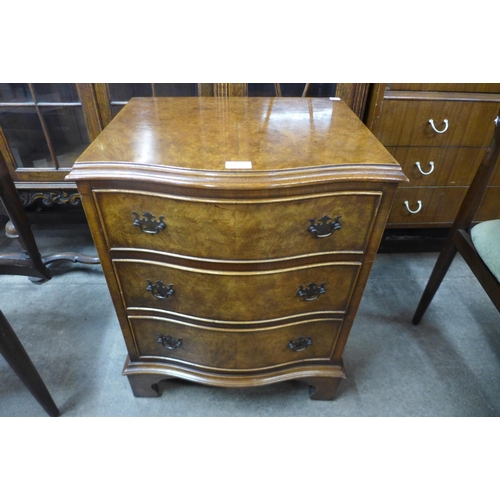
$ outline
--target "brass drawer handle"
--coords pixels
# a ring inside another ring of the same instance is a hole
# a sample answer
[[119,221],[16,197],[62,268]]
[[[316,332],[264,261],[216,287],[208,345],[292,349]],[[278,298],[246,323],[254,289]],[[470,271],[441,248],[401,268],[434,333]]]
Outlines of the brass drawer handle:
[[311,224],[308,228],[308,231],[314,236],[318,238],[323,238],[332,235],[334,231],[341,229],[341,224],[338,222],[341,216],[337,216],[333,221],[328,215],[324,215],[326,216],[321,217],[317,223],[315,218],[309,220]]
[[165,335],[167,336],[160,336],[157,341],[157,342],[162,344],[166,349],[173,350],[178,348],[183,345],[182,344],[182,339],[177,339],[169,335]]
[[444,126],[445,127],[441,130],[436,129],[433,119],[429,119],[429,123],[430,123],[432,128],[436,133],[441,134],[445,133],[448,129],[449,121],[446,119],[443,120]]
[[168,285],[159,280],[153,284],[150,280],[146,280],[148,283],[146,290],[152,293],[152,295],[159,299],[165,299],[174,294],[175,292],[174,287],[173,289],[173,284]]
[[430,175],[434,170],[434,162],[430,161],[429,163],[430,169],[426,172],[425,172],[422,170],[420,162],[417,161],[415,164],[422,175]]
[[299,289],[296,293],[297,296],[301,298],[305,301],[310,301],[317,300],[320,296],[326,292],[325,287],[326,283],[322,283],[318,285],[314,283],[310,283],[305,289],[302,285],[299,285]]
[[143,212],[143,217],[142,219],[136,211],[131,213],[136,217],[132,225],[139,227],[144,233],[151,234],[157,234],[161,230],[166,228],[166,224],[163,222],[164,216],[160,216],[158,221],[155,220],[155,216],[148,212]]
[[419,200],[417,201],[418,207],[416,210],[411,210],[409,206],[409,202],[407,201],[404,202],[405,205],[408,211],[409,212],[413,214],[419,213],[422,208],[422,202]]
[[289,348],[293,351],[298,352],[303,351],[312,344],[312,338],[299,337],[299,338],[290,341],[288,345]]

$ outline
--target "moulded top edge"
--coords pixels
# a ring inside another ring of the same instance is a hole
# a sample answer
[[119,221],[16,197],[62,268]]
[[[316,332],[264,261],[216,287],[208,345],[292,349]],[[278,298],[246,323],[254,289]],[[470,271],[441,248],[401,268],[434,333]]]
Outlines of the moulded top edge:
[[299,168],[309,165],[337,165],[348,164],[373,165],[398,164],[395,160],[371,132],[344,102],[321,98],[175,98],[148,98],[132,99],[117,115],[78,159],[77,164],[114,163],[184,166],[194,169],[222,172],[232,166],[257,171]]
[[400,166],[391,164],[383,165],[327,165],[270,171],[230,170],[221,172],[217,171],[193,169],[178,167],[151,165],[142,165],[123,163],[94,163],[88,164],[80,163],[75,165],[71,173],[65,179],[73,182],[89,180],[143,181],[174,185],[181,185],[198,188],[242,189],[282,187],[315,184],[322,184],[330,182],[408,182]]

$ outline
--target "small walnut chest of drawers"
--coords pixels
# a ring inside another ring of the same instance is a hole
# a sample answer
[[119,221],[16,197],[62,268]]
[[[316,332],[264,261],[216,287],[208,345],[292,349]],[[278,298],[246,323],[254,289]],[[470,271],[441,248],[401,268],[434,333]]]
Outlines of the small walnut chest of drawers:
[[343,102],[327,98],[133,98],[76,162],[68,179],[77,183],[128,350],[124,371],[136,396],[158,396],[160,380],[176,377],[215,386],[246,387],[297,379],[308,382],[312,399],[333,399],[339,381],[345,378],[342,355],[387,219],[398,183],[407,180],[397,162]]

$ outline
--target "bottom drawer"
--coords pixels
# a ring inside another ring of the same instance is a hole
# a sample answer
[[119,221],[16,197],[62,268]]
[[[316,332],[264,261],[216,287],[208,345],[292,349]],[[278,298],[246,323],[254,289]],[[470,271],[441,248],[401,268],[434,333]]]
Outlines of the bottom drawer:
[[[396,193],[392,209],[388,221],[388,225],[395,225],[408,227],[421,225],[450,226],[454,219],[467,192],[468,187],[434,187],[432,188],[399,188]],[[500,187],[488,187],[474,219],[478,221],[500,218]]]
[[465,194],[468,189],[465,187],[430,187],[426,188],[399,188],[396,193],[392,209],[388,220],[388,224],[395,224],[408,226],[429,224],[446,226],[452,223]]
[[163,318],[153,317],[131,316],[129,320],[139,359],[152,358],[166,358],[199,366],[225,370],[246,370],[267,368],[307,360],[330,360],[342,325],[342,319],[324,319],[310,320],[284,326],[247,329],[218,329],[177,322]]

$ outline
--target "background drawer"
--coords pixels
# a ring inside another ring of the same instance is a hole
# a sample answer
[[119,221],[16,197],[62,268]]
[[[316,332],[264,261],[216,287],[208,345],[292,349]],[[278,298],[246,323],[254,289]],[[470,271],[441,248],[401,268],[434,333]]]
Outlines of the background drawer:
[[[401,188],[397,190],[391,213],[388,220],[388,224],[400,224],[404,225],[417,224],[440,224],[451,225],[467,191],[467,187],[455,188]],[[475,221],[481,221],[500,218],[500,187],[488,187],[486,191],[482,202],[474,218]],[[410,209],[417,210],[419,200],[422,204],[421,210],[415,214],[409,213],[404,202],[408,201]]]
[[460,92],[483,93],[500,93],[500,83],[392,83],[387,85],[391,90],[406,91],[425,91],[448,92]]
[[[122,292],[125,307],[154,308],[192,317],[225,321],[257,321],[299,315],[313,314],[318,312],[345,313],[361,266],[360,262],[320,264],[299,268],[291,268],[268,272],[238,273],[227,273],[134,261],[116,260],[113,261]],[[315,300],[306,301],[296,295],[300,285],[307,287],[311,282],[320,285],[325,282],[325,292]],[[172,284],[175,293],[163,299],[155,297],[148,289],[148,280],[154,284],[159,280],[167,286]]]
[[[487,146],[492,138],[494,127],[493,121],[497,115],[500,103],[494,102],[467,102],[428,100],[411,100],[385,99],[383,103],[383,111],[375,132],[376,137],[387,147],[392,146]],[[437,130],[444,129],[443,120],[447,119],[449,123],[448,130],[442,134],[434,132],[428,120],[433,119]]]
[[[452,223],[464,196],[467,190],[467,187],[445,187],[443,188],[437,187],[435,188],[401,188],[397,190],[393,206],[388,221],[389,224],[401,224],[405,225],[422,224],[442,224],[446,225]],[[405,201],[407,201],[411,210],[418,210],[420,200],[421,207],[418,213],[410,213],[405,205]]]
[[[453,147],[449,148],[435,147],[389,147],[388,149],[401,165],[405,173],[410,180],[412,186],[468,186],[472,180],[477,169],[486,151],[486,148],[470,147]],[[427,175],[422,174],[416,165],[418,161],[423,172],[432,172]],[[432,171],[431,161],[434,167]],[[500,168],[497,173],[500,174]]]
[[[236,260],[255,260],[276,259],[300,255],[345,252],[364,253],[381,198],[382,192],[342,192],[285,201],[268,202],[226,202],[222,200],[192,200],[176,199],[150,194],[140,194],[129,192],[94,191],[109,248],[140,248],[207,259]],[[317,238],[308,231],[312,218],[317,220],[326,215],[333,219],[340,216],[339,221],[341,228],[328,237]],[[135,218],[133,211],[141,215],[148,211],[157,218],[163,217],[166,228],[155,234],[146,234],[133,224]]]
[[[129,317],[129,319],[139,358],[166,358],[206,367],[238,370],[266,368],[310,359],[328,361],[332,355],[342,324],[341,319],[316,320],[274,328],[242,331],[232,330],[212,330],[193,325],[178,323],[158,318],[142,317]],[[311,339],[311,343],[304,350],[296,351],[289,348],[289,342],[302,338]],[[172,350],[164,347],[160,338],[168,335],[172,336],[171,344],[176,345],[180,340],[180,345]]]

